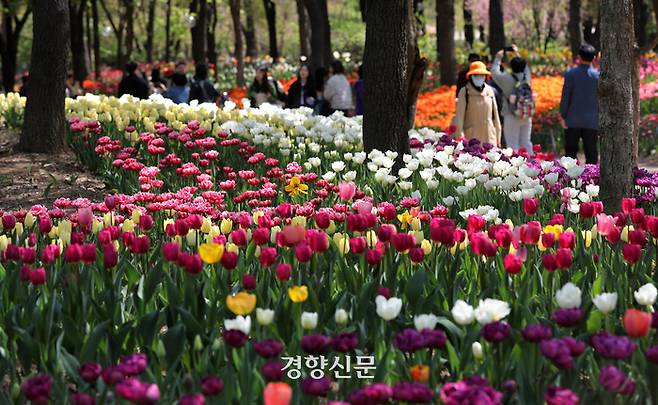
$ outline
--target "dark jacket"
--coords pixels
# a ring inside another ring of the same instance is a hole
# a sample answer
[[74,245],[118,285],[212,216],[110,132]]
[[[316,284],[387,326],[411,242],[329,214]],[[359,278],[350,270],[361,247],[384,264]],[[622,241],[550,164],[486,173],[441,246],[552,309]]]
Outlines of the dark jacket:
[[297,108],[303,106],[313,108],[316,102],[317,95],[315,83],[311,80],[307,80],[306,84],[303,85],[299,79],[292,83],[285,98],[285,108]]
[[560,114],[565,121],[568,128],[599,129],[598,98],[598,93],[599,71],[587,64],[582,64],[565,72],[565,77],[560,108]]
[[200,103],[215,103],[219,95],[219,94],[212,84],[206,79],[204,80],[195,80],[192,84],[190,88],[189,101],[196,100]]
[[147,99],[149,95],[149,86],[147,82],[133,73],[125,75],[124,76],[121,81],[118,88],[118,95],[121,96],[125,94],[129,94],[135,97],[142,99]]
[[468,84],[468,80],[466,76],[468,72],[468,69],[464,69],[460,70],[457,77],[456,86],[456,98],[458,98],[460,90]]

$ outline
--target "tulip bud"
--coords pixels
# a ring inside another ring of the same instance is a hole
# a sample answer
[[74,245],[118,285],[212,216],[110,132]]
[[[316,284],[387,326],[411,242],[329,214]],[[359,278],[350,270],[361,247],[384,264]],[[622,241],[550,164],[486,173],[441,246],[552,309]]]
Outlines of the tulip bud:
[[339,324],[343,325],[347,323],[349,319],[349,317],[348,313],[344,309],[340,308],[336,310],[335,315],[335,320],[337,324]]
[[483,360],[484,356],[482,346],[478,341],[477,341],[472,344],[472,352],[475,359],[479,361]]
[[202,351],[204,347],[201,337],[198,335],[196,335],[194,339],[194,350],[198,351]]
[[160,340],[158,340],[156,344],[155,352],[158,357],[162,359],[163,358],[166,356],[166,350],[164,345],[162,341]]

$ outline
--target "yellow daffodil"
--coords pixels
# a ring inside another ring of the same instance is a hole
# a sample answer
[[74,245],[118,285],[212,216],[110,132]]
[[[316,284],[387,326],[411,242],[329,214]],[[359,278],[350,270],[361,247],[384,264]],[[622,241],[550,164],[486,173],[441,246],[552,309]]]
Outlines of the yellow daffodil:
[[255,295],[243,291],[234,295],[230,295],[226,297],[226,303],[227,307],[230,311],[236,315],[246,316],[247,315],[254,311],[255,307],[256,307],[257,299]]
[[401,222],[401,229],[406,229],[409,224],[411,224],[413,217],[409,212],[408,210],[403,213],[397,215],[398,220]]
[[204,263],[210,264],[214,264],[218,263],[221,259],[224,253],[224,245],[220,244],[212,243],[205,243],[199,246],[199,252],[200,256]]
[[294,197],[300,194],[307,194],[308,186],[302,182],[298,176],[295,176],[290,179],[289,184],[284,187],[284,189],[290,196]]
[[300,286],[293,286],[288,289],[288,294],[292,302],[297,303],[305,302],[308,298],[308,287],[304,285]]

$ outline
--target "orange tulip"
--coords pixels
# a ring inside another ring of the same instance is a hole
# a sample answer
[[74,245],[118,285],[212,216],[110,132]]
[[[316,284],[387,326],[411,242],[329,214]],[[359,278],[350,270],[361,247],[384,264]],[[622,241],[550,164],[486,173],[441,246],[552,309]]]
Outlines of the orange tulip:
[[429,379],[429,374],[430,370],[428,366],[420,364],[410,367],[410,375],[412,380],[419,383],[426,383]]
[[264,405],[289,405],[292,397],[292,389],[287,383],[283,382],[274,382],[272,383],[268,383],[264,390],[263,394],[264,400]]
[[652,316],[650,313],[634,309],[629,309],[624,313],[623,320],[623,325],[625,330],[629,336],[638,338],[646,336],[648,334],[652,321]]

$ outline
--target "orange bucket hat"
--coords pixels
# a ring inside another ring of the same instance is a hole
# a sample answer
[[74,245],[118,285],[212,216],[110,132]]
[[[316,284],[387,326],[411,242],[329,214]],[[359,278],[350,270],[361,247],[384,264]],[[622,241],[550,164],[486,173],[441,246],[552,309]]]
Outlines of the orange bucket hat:
[[479,61],[475,61],[470,64],[469,69],[469,70],[466,75],[467,79],[471,77],[473,75],[485,75],[490,77],[491,73],[487,70],[486,66],[483,62]]

